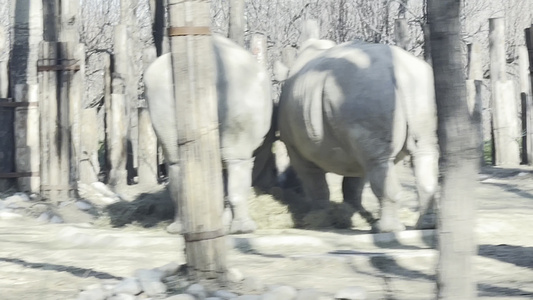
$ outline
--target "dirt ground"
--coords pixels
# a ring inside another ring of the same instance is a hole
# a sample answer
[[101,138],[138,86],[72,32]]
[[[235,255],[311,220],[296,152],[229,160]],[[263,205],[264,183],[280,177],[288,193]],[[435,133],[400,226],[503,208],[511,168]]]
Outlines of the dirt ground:
[[[411,172],[406,169],[401,171],[404,187],[401,216],[408,230],[397,234],[370,234],[370,227],[358,214],[350,218],[342,204],[335,204],[330,212],[307,215],[301,198],[295,190],[274,190],[277,200],[269,195],[258,195],[249,200],[252,213],[261,229],[253,234],[228,236],[228,266],[239,269],[244,275],[260,278],[266,285],[287,284],[300,289],[312,288],[331,294],[344,287],[361,286],[368,292],[368,299],[433,299],[435,294],[435,266],[438,253],[434,250],[435,232],[431,230],[419,231],[411,230],[416,218],[416,197]],[[0,299],[75,299],[81,288],[101,281],[115,281],[132,276],[136,269],[157,267],[173,261],[184,263],[183,242],[180,236],[167,234],[164,229],[173,215],[173,207],[164,186],[148,188],[132,186],[120,195],[125,200],[113,204],[96,206],[83,212],[78,209],[74,200],[51,208],[65,220],[63,224],[46,224],[34,218],[42,209],[36,211],[37,203],[28,206],[25,211],[27,216],[19,218],[0,217]],[[531,228],[533,212],[533,168],[525,167],[510,169],[484,167],[479,177],[479,186],[474,190],[478,200],[477,240],[479,252],[474,265],[480,299],[533,299],[533,234]],[[341,201],[340,180],[337,176],[329,176],[332,198],[337,203]],[[364,206],[376,216],[378,205],[367,186],[364,192]],[[343,229],[334,228],[347,225],[351,228]]]

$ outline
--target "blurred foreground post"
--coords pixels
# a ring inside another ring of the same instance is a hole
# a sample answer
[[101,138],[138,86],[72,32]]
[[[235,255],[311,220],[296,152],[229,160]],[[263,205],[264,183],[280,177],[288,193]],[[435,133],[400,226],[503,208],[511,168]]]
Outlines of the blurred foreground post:
[[479,137],[476,119],[470,115],[466,99],[466,88],[461,49],[461,2],[454,0],[429,0],[428,5],[428,22],[430,26],[430,32],[438,114],[438,131],[444,177],[439,208],[438,227],[438,245],[440,253],[437,275],[438,299],[460,299],[464,300],[475,299],[477,291],[473,272],[472,261],[476,251],[476,244],[474,238],[475,216],[475,202],[474,193],[479,165],[478,142]]
[[210,1],[202,0],[169,0],[168,6],[170,26],[169,31],[171,46],[176,118],[179,122],[177,126],[179,153],[179,162],[169,166],[169,175],[172,197],[178,200],[178,209],[182,218],[188,272],[193,279],[214,279],[225,280],[226,264],[226,243],[222,224],[223,204],[223,191],[218,126],[217,103],[215,85],[215,62],[211,34],[209,29],[210,21]]

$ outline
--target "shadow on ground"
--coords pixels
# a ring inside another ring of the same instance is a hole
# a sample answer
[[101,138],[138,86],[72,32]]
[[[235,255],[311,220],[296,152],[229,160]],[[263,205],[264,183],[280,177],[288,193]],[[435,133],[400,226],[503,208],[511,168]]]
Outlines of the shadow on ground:
[[174,216],[174,206],[167,188],[160,190],[161,191],[140,194],[136,199],[130,202],[128,201],[121,201],[107,206],[104,211],[110,217],[110,225],[114,227],[122,227],[129,224],[139,225],[145,228],[155,227],[159,225],[169,224],[172,220]]
[[499,245],[480,245],[479,248],[478,255],[485,257],[494,259],[503,262],[513,264],[520,267],[531,268],[533,269],[533,247],[514,246],[514,245],[501,244]]
[[75,276],[85,278],[90,277],[94,277],[100,279],[114,279],[121,280],[124,278],[114,276],[108,273],[96,271],[92,269],[80,268],[72,266],[68,266],[46,263],[38,263],[28,262],[24,260],[20,259],[12,258],[6,258],[0,257],[0,262],[4,262],[16,264],[27,268],[43,270],[51,270],[59,272],[67,272]]

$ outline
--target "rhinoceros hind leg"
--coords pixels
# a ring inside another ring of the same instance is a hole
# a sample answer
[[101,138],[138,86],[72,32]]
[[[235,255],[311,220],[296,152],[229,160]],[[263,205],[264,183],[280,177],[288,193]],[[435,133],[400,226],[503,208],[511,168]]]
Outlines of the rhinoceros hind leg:
[[380,201],[380,219],[372,225],[372,230],[375,232],[395,232],[405,230],[405,226],[400,221],[398,215],[399,198],[401,190],[401,184],[396,173],[394,161],[386,161],[388,162],[376,163],[368,171],[368,178],[373,192]]
[[425,152],[414,153],[414,170],[417,186],[420,216],[415,226],[418,229],[434,229],[436,226],[436,218],[434,210],[435,195],[438,187],[438,151],[425,151]]
[[233,215],[233,218],[229,229],[230,233],[247,233],[255,231],[257,227],[256,223],[250,217],[248,209],[248,199],[250,195],[252,177],[253,159],[247,159],[245,160],[231,160],[226,162],[227,174],[227,194]]
[[168,187],[170,192],[171,198],[174,204],[174,222],[167,226],[166,231],[172,234],[181,234],[183,230],[183,227],[179,213],[180,214],[178,207],[179,205],[178,201],[179,189],[179,184],[180,168],[178,164],[169,164],[168,167],[169,184]]
[[373,224],[376,221],[370,212],[367,211],[362,205],[362,194],[365,183],[365,178],[361,177],[344,177],[342,182],[343,200],[345,203],[350,204],[369,224]]
[[302,157],[298,152],[294,150],[291,146],[287,145],[291,166],[293,167],[302,185],[306,199],[310,201],[311,209],[316,210],[324,209],[328,207],[330,203],[330,194],[328,185],[326,180],[325,171],[318,167],[318,166]]

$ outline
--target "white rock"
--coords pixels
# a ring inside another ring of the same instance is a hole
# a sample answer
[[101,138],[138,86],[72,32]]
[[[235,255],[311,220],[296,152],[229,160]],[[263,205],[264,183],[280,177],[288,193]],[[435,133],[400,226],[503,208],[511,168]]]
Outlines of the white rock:
[[142,289],[139,281],[135,278],[126,278],[123,280],[113,288],[113,292],[117,294],[127,294],[136,295],[142,292]]
[[237,300],[261,300],[261,296],[259,295],[242,295],[236,298],[234,299]]
[[187,294],[178,294],[180,295],[176,295],[166,298],[164,299],[166,300],[196,300],[194,296]]
[[167,289],[167,287],[164,283],[160,282],[163,277],[163,272],[156,270],[152,270],[140,269],[135,271],[135,275],[138,279],[140,283],[142,290],[149,296],[156,296],[165,293]]
[[37,219],[37,221],[41,222],[46,223],[50,220],[50,213],[46,212],[43,212]]
[[111,197],[115,197],[116,195],[108,186],[101,182],[94,182],[90,184],[95,190],[99,192],[105,196]]
[[24,202],[28,202],[30,201],[30,197],[26,194],[24,193],[18,192],[13,195],[6,198],[5,199],[4,201],[7,203]]
[[113,296],[107,298],[106,300],[135,300],[136,298],[135,296],[128,294],[120,293],[122,294],[117,294]]
[[360,287],[350,287],[342,289],[335,294],[334,298],[340,300],[364,300],[368,297],[367,296],[366,290]]
[[320,300],[320,299],[322,296],[320,292],[316,290],[312,289],[306,289],[298,291],[296,298],[296,300]]
[[84,211],[90,210],[93,206],[87,202],[78,200],[78,201],[75,202],[76,207],[81,210]]
[[244,277],[241,271],[235,268],[229,268],[227,272],[227,277],[228,281],[235,283],[237,283],[243,281]]
[[242,282],[242,287],[245,292],[263,292],[264,288],[264,284],[263,283],[259,278],[255,277],[246,277]]
[[176,262],[171,262],[155,269],[157,271],[159,271],[163,273],[163,277],[168,277],[177,274],[181,266],[181,264],[179,264]]
[[23,216],[17,213],[15,213],[8,211],[0,211],[0,219],[5,220],[10,220],[22,218]]
[[165,277],[163,272],[161,270],[155,269],[139,269],[134,272],[134,276],[138,278],[139,280],[144,279],[152,279],[161,280]]
[[279,286],[272,289],[263,295],[262,300],[294,300],[297,294],[297,290],[295,288],[288,286]]
[[205,298],[205,300],[224,300],[218,297],[207,297],[209,298]]
[[77,300],[105,300],[107,295],[106,294],[103,290],[99,289],[89,289],[91,290],[86,290],[79,293]]
[[58,215],[54,215],[50,218],[49,222],[53,224],[57,224],[64,223],[63,219],[59,216]]
[[204,286],[203,286],[199,284],[193,284],[187,288],[185,292],[188,294],[195,296],[197,299],[204,300],[206,297],[207,299],[207,292]]
[[231,292],[223,290],[219,290],[214,293],[213,296],[217,297],[223,300],[227,300],[232,299],[237,297],[239,296]]

